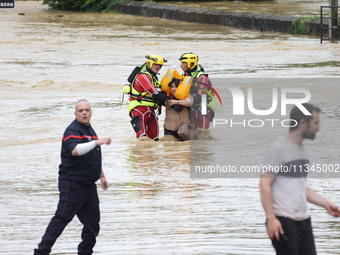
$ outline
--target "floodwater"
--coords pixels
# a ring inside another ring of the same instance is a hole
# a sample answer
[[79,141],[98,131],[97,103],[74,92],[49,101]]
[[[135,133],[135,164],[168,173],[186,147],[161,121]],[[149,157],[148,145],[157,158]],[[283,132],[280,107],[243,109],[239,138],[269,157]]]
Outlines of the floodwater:
[[299,17],[320,17],[320,6],[328,6],[330,1],[320,0],[274,0],[272,1],[221,1],[213,2],[215,1],[199,2],[165,2],[169,4],[181,5],[190,7],[201,8],[211,10],[221,10],[233,12],[253,13],[264,14],[286,15],[290,16]]
[[[103,147],[103,166],[111,185],[108,191],[99,190],[101,205],[101,230],[95,249],[95,254],[111,255],[120,254],[229,254],[265,255],[274,253],[265,232],[264,215],[259,198],[257,178],[235,178],[201,179],[190,178],[189,168],[190,142],[137,142],[129,122],[126,103],[120,104],[120,90],[134,66],[142,64],[146,54],[159,54],[168,59],[167,67],[179,68],[178,58],[183,52],[194,51],[200,56],[201,62],[212,78],[276,78],[280,77],[303,78],[336,78],[339,74],[340,45],[327,43],[321,45],[318,38],[231,29],[226,27],[214,26],[116,14],[79,13],[54,11],[38,2],[17,2],[14,9],[1,9],[0,63],[1,127],[2,135],[0,139],[1,180],[0,191],[0,255],[31,255],[55,210],[58,199],[57,178],[61,138],[65,128],[73,119],[74,104],[78,99],[87,98],[93,105],[92,123],[99,136],[112,136],[113,145]],[[322,208],[310,205],[318,254],[340,254],[339,230],[340,221],[329,216]],[[53,254],[75,254],[80,237],[81,225],[75,218],[54,246]],[[320,179],[310,179],[312,187],[339,205],[339,178]],[[339,87],[334,86],[331,94],[329,90],[320,104],[334,108],[333,119],[339,120]],[[338,144],[340,140],[332,139],[332,154],[339,155]],[[263,139],[260,147],[265,148],[269,145],[268,139]],[[229,150],[230,156],[239,154],[239,150]],[[250,140],[248,147],[255,143]],[[160,75],[167,70],[165,66]]]

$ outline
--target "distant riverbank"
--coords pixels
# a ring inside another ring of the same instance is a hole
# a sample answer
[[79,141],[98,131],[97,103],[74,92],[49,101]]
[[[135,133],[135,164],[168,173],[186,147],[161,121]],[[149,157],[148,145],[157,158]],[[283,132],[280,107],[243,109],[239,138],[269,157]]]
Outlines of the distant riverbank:
[[303,34],[315,36],[320,36],[320,21],[317,16],[308,18],[304,17],[299,17],[301,18],[280,15],[251,13],[239,13],[220,10],[214,10],[172,5],[151,3],[139,2],[125,2],[115,5],[114,9],[122,13],[136,15],[140,16],[155,17],[190,22],[195,22],[205,24],[212,24],[252,30],[267,31],[297,34]]

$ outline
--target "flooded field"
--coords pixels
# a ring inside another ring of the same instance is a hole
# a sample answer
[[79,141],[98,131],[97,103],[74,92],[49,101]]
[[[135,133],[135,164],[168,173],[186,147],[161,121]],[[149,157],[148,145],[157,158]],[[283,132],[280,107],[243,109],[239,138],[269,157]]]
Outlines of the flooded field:
[[[103,166],[111,185],[108,191],[99,190],[101,205],[101,230],[95,249],[95,254],[110,255],[133,254],[230,254],[257,255],[275,254],[265,233],[264,214],[259,197],[257,178],[238,178],[200,179],[190,178],[189,168],[190,154],[190,142],[137,142],[129,122],[126,103],[121,104],[119,100],[122,87],[134,66],[143,64],[145,55],[154,53],[164,56],[168,61],[161,71],[161,77],[168,68],[179,68],[179,57],[182,53],[192,51],[199,55],[201,63],[212,78],[335,78],[339,76],[340,45],[327,43],[320,45],[318,38],[231,29],[231,28],[117,14],[58,12],[50,9],[39,2],[17,1],[14,9],[0,9],[1,24],[0,37],[0,107],[1,147],[0,224],[0,255],[23,255],[32,254],[56,208],[58,199],[57,182],[61,137],[66,127],[73,119],[74,104],[78,99],[87,98],[93,105],[92,124],[99,136],[111,136],[113,145],[103,147]],[[325,255],[340,254],[339,234],[340,221],[329,216],[323,209],[310,205],[318,254]],[[80,238],[81,224],[75,218],[54,246],[53,254],[76,254],[76,248]],[[338,178],[310,179],[311,187],[340,205],[340,182]],[[334,111],[331,117],[339,124],[339,87],[335,86],[323,96],[318,97],[318,104]],[[330,142],[332,157],[340,156],[337,145],[339,141],[334,140]],[[265,148],[269,145],[267,137],[254,146]],[[228,152],[231,157],[239,156],[239,149],[235,147]],[[320,143],[327,143],[320,130]],[[324,93],[321,87],[317,87],[318,94]],[[318,145],[318,137],[312,147]],[[262,158],[262,151],[257,157]]]

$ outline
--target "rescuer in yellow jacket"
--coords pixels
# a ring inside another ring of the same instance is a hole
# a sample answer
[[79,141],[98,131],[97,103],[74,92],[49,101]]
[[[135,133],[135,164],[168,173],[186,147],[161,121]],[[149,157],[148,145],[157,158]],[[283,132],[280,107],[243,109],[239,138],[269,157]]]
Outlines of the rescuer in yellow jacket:
[[164,58],[158,55],[146,55],[147,60],[145,64],[143,64],[139,71],[135,76],[131,84],[130,101],[128,109],[131,119],[131,123],[137,138],[144,137],[148,137],[156,141],[159,139],[159,131],[158,120],[155,112],[161,105],[165,106],[168,99],[164,93],[160,91],[160,84],[157,77],[158,73],[166,61]]

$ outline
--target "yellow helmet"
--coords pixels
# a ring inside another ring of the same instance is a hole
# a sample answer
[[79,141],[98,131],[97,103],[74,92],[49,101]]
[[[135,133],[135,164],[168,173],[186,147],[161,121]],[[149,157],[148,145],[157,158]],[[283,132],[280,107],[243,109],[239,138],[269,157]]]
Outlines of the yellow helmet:
[[147,63],[150,63],[149,68],[151,69],[153,65],[154,64],[163,65],[168,61],[162,57],[158,55],[146,55],[145,58],[147,58]]
[[182,54],[180,58],[178,59],[182,62],[186,62],[188,66],[189,69],[192,69],[197,66],[198,62],[198,56],[195,54],[191,52],[190,53],[186,53]]

